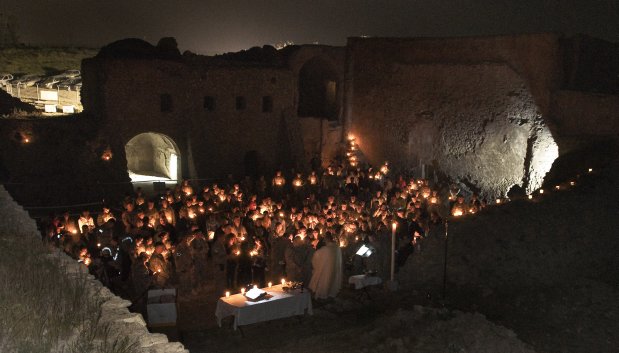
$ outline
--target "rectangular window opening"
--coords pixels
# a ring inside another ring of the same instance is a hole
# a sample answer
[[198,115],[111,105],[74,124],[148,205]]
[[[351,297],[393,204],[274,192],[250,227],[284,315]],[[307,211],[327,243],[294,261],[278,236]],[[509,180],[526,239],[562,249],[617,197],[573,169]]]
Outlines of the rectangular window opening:
[[246,108],[246,101],[245,97],[241,96],[237,96],[235,106],[236,104],[236,110],[240,111],[241,110],[245,110]]
[[172,97],[171,95],[166,93],[167,94],[161,94],[160,97],[160,108],[161,112],[171,112],[173,108],[173,104]]
[[216,107],[216,102],[215,97],[211,96],[205,96],[204,98],[203,107],[208,111],[215,111]]
[[273,112],[273,98],[270,96],[264,96],[262,99],[262,112],[265,113],[269,113]]

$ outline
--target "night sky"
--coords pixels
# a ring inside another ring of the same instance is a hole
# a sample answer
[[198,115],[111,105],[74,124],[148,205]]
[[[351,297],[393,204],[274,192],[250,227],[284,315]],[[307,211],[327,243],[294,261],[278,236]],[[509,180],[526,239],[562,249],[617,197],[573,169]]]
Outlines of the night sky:
[[188,49],[198,53],[209,54],[245,49],[253,46],[288,41],[300,44],[317,42],[321,44],[343,45],[349,36],[458,36],[553,31],[568,33],[584,33],[619,43],[619,0],[479,0],[475,1],[449,0],[279,0],[255,0],[251,1],[217,0],[0,0],[0,12],[14,16],[19,26],[19,34],[22,42],[32,45],[77,46],[97,47],[119,39],[130,37],[142,38],[154,44],[162,36],[176,36],[181,50]]

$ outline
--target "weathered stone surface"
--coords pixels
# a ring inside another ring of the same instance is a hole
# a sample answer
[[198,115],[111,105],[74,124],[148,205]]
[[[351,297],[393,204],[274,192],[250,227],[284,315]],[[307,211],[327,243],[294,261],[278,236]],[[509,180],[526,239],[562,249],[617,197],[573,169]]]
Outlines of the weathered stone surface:
[[142,347],[150,347],[161,344],[165,344],[169,342],[166,335],[157,333],[153,333],[155,334],[151,334],[140,337],[139,344]]
[[190,352],[184,348],[182,344],[177,342],[172,342],[170,343],[166,343],[156,344],[150,347],[149,348],[149,352],[152,353],[186,353]]
[[505,195],[516,184],[529,192],[541,185],[543,177],[559,153],[543,116],[555,75],[553,67],[554,53],[545,51],[557,44],[536,39],[531,41],[544,48],[532,55],[539,56],[538,78],[532,78],[533,72],[523,57],[497,54],[491,50],[514,51],[513,43],[471,40],[470,45],[479,45],[479,51],[474,51],[462,43],[454,43],[454,51],[463,51],[461,56],[441,51],[448,42],[415,40],[357,40],[352,42],[350,56],[354,64],[349,67],[348,75],[353,78],[348,116],[348,128],[356,137],[361,150],[372,164],[377,165],[387,160],[396,167],[408,170],[422,164],[431,165],[468,189],[480,190],[483,196],[490,198]]
[[103,303],[102,306],[103,309],[111,309],[126,308],[130,306],[131,302],[116,296]]
[[[64,253],[54,248],[48,254],[44,255],[66,271],[67,276],[83,283],[87,290],[93,296],[97,296],[105,301],[101,307],[101,323],[111,323],[109,335],[110,340],[117,338],[126,338],[130,341],[138,342],[142,352],[164,352],[168,353],[187,352],[180,343],[168,343],[167,337],[162,334],[149,334],[146,323],[141,315],[137,313],[130,313],[127,308],[132,302],[116,296],[91,275],[87,274],[87,267],[79,263]],[[36,227],[36,223],[29,216],[10,196],[0,184],[0,216],[6,221],[0,223],[0,236],[3,242],[11,241],[11,237],[31,237],[35,242],[41,237]],[[73,339],[69,339],[58,344],[60,347]],[[75,337],[80,335],[79,329],[75,328]]]

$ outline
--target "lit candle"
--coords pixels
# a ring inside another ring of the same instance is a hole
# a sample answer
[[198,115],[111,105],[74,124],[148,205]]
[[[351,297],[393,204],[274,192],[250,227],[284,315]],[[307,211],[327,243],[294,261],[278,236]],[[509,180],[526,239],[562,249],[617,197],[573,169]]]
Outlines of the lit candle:
[[227,298],[230,297],[230,291],[226,291],[225,294],[225,295]]
[[589,168],[588,171],[590,173],[594,170],[591,168]]
[[571,186],[574,186],[575,184],[574,180],[573,182],[572,180],[570,183]]
[[528,195],[528,199],[531,199],[529,200],[533,199],[533,195]]
[[496,199],[496,204],[500,204],[501,203],[501,199]]
[[540,194],[544,194],[544,190],[542,189],[540,189],[539,192]]
[[558,185],[557,185],[554,187],[558,190],[560,190],[560,186]]
[[281,281],[282,286],[286,284],[286,281],[283,277]]
[[253,289],[257,289],[258,288],[257,285],[253,285]]
[[241,294],[244,295],[245,293],[245,288],[243,288],[245,287],[241,288]]
[[272,286],[272,282],[268,282],[268,287],[271,288]]

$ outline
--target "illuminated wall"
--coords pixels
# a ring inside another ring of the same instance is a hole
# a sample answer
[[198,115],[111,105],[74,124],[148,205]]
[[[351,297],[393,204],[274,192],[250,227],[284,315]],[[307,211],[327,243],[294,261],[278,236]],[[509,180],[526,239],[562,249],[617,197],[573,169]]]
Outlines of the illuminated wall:
[[[398,168],[409,169],[426,164],[488,197],[505,196],[513,186],[519,186],[530,192],[540,186],[558,153],[558,148],[549,129],[548,118],[552,91],[558,82],[556,64],[558,43],[550,36],[515,36],[511,37],[449,39],[350,39],[349,46],[347,81],[353,83],[347,87],[347,129],[358,137],[359,147],[371,163],[376,165],[387,160]],[[528,45],[529,51],[520,51]]]

